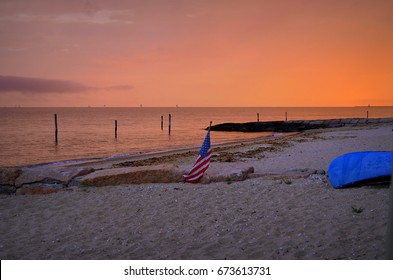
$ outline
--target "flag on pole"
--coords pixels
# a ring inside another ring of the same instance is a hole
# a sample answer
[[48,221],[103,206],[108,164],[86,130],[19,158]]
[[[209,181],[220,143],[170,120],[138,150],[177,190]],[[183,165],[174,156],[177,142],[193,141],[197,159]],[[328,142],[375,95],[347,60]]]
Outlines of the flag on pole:
[[211,153],[210,132],[210,126],[201,148],[198,156],[194,165],[190,171],[187,175],[184,175],[185,181],[185,182],[196,183],[201,179],[204,173],[208,168],[210,163]]

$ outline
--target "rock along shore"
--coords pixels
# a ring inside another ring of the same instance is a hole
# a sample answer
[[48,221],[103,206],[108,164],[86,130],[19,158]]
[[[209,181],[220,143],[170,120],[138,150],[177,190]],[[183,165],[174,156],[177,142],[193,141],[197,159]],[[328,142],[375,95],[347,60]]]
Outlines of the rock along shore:
[[312,129],[331,128],[358,126],[370,124],[376,124],[393,123],[393,118],[375,118],[371,119],[367,118],[347,118],[345,119],[338,119],[316,120],[300,120],[280,121],[258,122],[236,123],[224,123],[215,125],[211,127],[211,131],[226,131],[249,132],[268,132],[272,131],[277,132],[299,132]]

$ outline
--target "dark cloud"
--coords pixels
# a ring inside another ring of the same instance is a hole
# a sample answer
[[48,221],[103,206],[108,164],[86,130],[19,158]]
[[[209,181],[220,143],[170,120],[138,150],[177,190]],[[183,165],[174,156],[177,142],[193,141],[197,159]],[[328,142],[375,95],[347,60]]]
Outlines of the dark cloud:
[[77,93],[90,91],[95,90],[129,90],[133,87],[128,85],[123,85],[100,88],[88,86],[84,84],[76,82],[64,80],[56,80],[36,78],[27,77],[5,76],[0,76],[0,92],[17,92],[30,94],[39,93]]
[[0,76],[0,92],[10,92],[33,93],[74,93],[87,91],[92,89],[94,89],[90,87],[80,83],[70,81],[62,80],[55,80],[35,78],[26,77],[6,76]]

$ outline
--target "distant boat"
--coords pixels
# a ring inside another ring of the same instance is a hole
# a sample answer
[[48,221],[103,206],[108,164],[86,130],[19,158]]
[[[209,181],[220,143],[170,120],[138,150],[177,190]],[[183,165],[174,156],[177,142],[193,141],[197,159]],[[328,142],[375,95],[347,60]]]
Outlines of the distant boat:
[[333,188],[340,188],[354,185],[369,181],[380,181],[391,180],[393,159],[393,152],[375,151],[370,151],[366,152],[355,152],[342,155],[334,159],[329,166],[328,173],[329,179]]

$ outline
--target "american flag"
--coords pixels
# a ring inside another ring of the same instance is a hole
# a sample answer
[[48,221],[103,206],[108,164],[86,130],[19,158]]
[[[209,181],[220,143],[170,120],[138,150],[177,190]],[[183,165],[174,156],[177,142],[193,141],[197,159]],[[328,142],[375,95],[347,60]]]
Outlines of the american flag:
[[195,183],[197,183],[202,177],[204,173],[208,168],[210,163],[211,154],[210,133],[210,126],[201,148],[198,156],[194,165],[188,174],[184,176],[186,182]]

